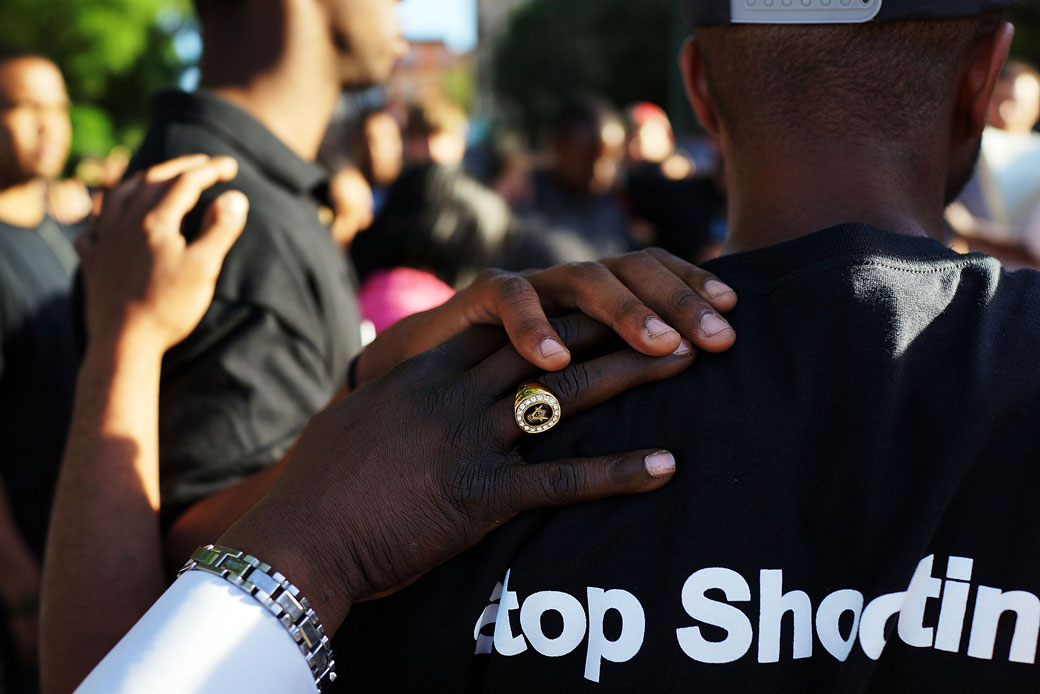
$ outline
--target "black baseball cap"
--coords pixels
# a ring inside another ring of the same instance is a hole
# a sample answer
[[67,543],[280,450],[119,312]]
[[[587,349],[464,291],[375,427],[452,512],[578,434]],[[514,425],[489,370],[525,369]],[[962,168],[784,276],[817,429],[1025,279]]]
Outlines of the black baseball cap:
[[692,27],[723,26],[746,23],[781,24],[811,24],[885,22],[953,19],[972,16],[1014,5],[1019,0],[682,0],[683,17]]

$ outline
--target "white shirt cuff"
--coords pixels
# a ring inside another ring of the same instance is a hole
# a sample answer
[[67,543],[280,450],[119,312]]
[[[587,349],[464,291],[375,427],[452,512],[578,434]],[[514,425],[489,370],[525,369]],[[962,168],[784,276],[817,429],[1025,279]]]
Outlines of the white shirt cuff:
[[192,692],[247,691],[258,694],[311,694],[317,691],[312,674],[298,646],[277,618],[239,588],[216,576],[200,571],[188,571],[175,582],[94,670],[75,692],[83,694],[181,694]]

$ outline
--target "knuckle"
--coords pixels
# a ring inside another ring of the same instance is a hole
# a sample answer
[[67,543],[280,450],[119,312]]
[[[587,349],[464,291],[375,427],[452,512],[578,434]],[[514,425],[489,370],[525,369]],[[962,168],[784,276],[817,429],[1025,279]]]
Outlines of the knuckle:
[[607,482],[613,487],[622,487],[627,480],[625,473],[626,465],[625,467],[626,460],[623,455],[613,455],[605,458],[603,468]]
[[546,322],[535,316],[525,316],[516,323],[515,329],[518,335],[532,338],[537,337],[546,331]]
[[590,374],[585,365],[579,365],[567,369],[557,374],[553,385],[553,392],[561,399],[572,402],[578,399],[580,395],[588,390],[590,386]]
[[566,502],[575,498],[582,483],[583,474],[579,468],[573,465],[561,464],[552,467],[547,473],[542,483],[546,494],[552,498]]
[[205,178],[208,172],[206,168],[197,168],[182,173],[177,176],[175,187],[182,189],[187,188],[198,187]]
[[494,283],[500,275],[506,274],[503,271],[491,268],[479,271],[475,278],[473,284],[487,284]]
[[[401,361],[394,366],[393,371],[401,383],[414,384],[421,383],[430,376],[431,371],[435,371],[437,363],[445,358],[445,347],[441,345],[421,354],[415,355]],[[433,389],[433,393],[440,393],[442,389]]]
[[152,166],[143,171],[139,172],[135,176],[140,176],[140,182],[152,184],[162,182],[168,175],[168,170],[172,162],[166,162]]
[[617,307],[617,313],[619,317],[637,320],[642,319],[649,310],[643,302],[634,296],[630,296],[621,300]]
[[495,280],[497,291],[503,304],[508,305],[517,303],[526,300],[534,293],[534,289],[526,279],[517,275],[502,275]]
[[146,213],[142,220],[142,227],[146,232],[151,233],[161,230],[167,226],[168,218],[161,208],[155,208]]
[[653,263],[653,259],[649,256],[640,252],[632,252],[617,257],[616,262],[619,271],[626,274],[642,269]]
[[669,298],[668,304],[671,310],[678,314],[684,314],[697,312],[701,312],[708,308],[703,299],[697,294],[691,290],[684,287],[673,292]]
[[640,252],[659,261],[662,260],[670,260],[677,259],[677,257],[665,250],[659,247],[649,247]]
[[683,281],[692,286],[701,286],[714,276],[694,265],[684,262],[679,268],[676,273]]
[[566,266],[568,272],[580,280],[590,281],[594,281],[612,273],[601,263],[592,261],[573,262]]

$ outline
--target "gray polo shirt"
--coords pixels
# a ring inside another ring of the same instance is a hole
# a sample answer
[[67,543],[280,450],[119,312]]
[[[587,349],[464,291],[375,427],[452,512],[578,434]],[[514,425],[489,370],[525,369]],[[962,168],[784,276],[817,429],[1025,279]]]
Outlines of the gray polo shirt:
[[279,461],[309,421],[345,383],[350,360],[360,351],[359,318],[352,269],[319,217],[327,187],[326,172],[315,164],[301,159],[252,116],[211,93],[171,92],[156,99],[154,123],[130,167],[131,173],[177,156],[196,153],[233,156],[240,163],[237,179],[209,190],[183,224],[187,238],[197,236],[203,211],[215,197],[229,188],[243,191],[252,204],[245,231],[226,259],[211,307],[192,336],[170,351],[164,360],[160,398],[160,473],[164,524],[168,524],[187,506]]

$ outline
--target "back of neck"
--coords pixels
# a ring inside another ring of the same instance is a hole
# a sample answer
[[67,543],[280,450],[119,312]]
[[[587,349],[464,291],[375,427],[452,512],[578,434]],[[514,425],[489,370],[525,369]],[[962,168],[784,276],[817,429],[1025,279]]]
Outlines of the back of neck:
[[323,94],[315,94],[315,89],[284,89],[255,83],[247,87],[218,87],[211,89],[214,93],[246,111],[260,122],[300,158],[310,162],[316,158],[326,129],[334,111],[338,92],[335,88]]
[[[260,122],[296,154],[306,161],[315,159],[340,95],[341,89],[337,76],[331,71],[329,56],[315,55],[323,49],[313,46],[303,46],[280,35],[281,29],[252,27],[243,31],[236,41],[229,41],[228,35],[215,30],[205,34],[204,43],[220,47],[205,50],[202,57],[200,85],[246,111]],[[260,41],[264,31],[272,31],[272,35]]]
[[725,252],[734,253],[775,244],[844,223],[865,223],[897,233],[941,238],[945,191],[945,168],[882,152],[879,148],[861,144],[826,142],[799,147],[771,146],[751,147],[736,153],[727,161],[730,213],[730,233]]

